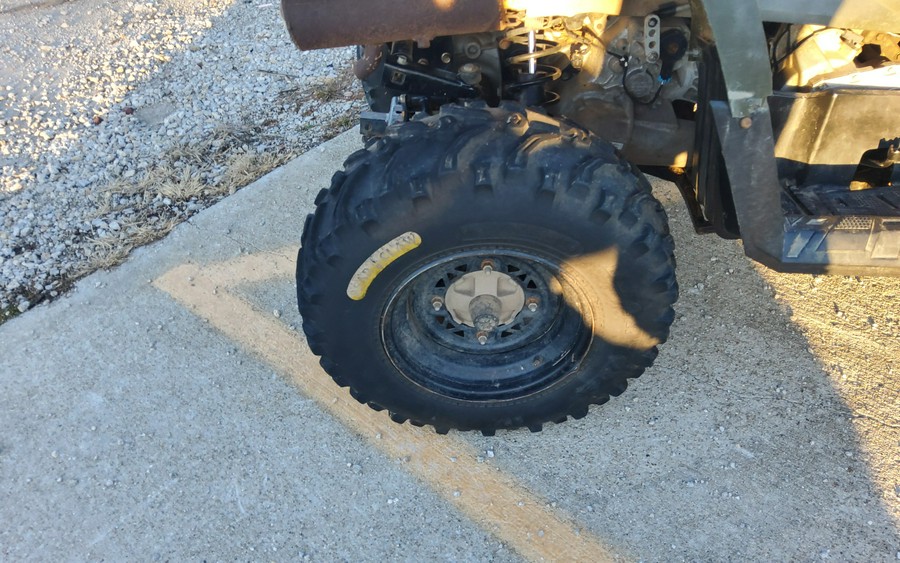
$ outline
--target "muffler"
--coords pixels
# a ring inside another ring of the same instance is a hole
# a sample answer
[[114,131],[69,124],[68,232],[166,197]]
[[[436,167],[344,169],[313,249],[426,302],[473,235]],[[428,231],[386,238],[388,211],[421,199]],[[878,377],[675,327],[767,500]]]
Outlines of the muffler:
[[408,40],[427,41],[436,37],[499,30],[504,13],[504,0],[281,0],[282,13],[292,40],[302,50],[308,50],[355,45],[377,44],[391,41]]

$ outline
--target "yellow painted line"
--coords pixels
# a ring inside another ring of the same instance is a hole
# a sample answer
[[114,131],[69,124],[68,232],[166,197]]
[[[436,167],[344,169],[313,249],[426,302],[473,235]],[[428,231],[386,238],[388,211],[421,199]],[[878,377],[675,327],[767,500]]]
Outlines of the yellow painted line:
[[339,388],[321,368],[303,340],[269,312],[260,311],[230,290],[242,284],[292,276],[294,271],[293,248],[241,257],[230,261],[206,266],[187,264],[174,268],[153,283],[194,313],[289,379],[302,393],[315,400],[327,411],[390,458],[402,460],[404,468],[431,488],[468,517],[526,558],[532,560],[603,562],[614,560],[614,555],[604,544],[517,481],[490,464],[477,462],[478,452],[468,443],[454,436],[439,436],[431,430],[395,424],[383,413],[378,413],[358,403],[343,389]]

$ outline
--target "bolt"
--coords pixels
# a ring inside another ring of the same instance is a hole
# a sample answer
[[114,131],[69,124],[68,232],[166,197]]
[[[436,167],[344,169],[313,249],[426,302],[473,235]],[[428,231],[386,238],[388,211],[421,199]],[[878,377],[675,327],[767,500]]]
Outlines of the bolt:
[[539,300],[536,298],[529,298],[527,301],[527,307],[529,311],[533,313],[537,311],[539,307]]
[[476,337],[480,345],[486,345],[488,341],[488,335],[486,332],[482,331],[477,333]]
[[400,65],[405,66],[409,64],[409,60],[407,56],[405,55],[398,55],[397,59],[397,63]]
[[511,114],[507,120],[507,123],[512,126],[516,126],[520,125],[524,121],[523,117],[519,114]]
[[435,311],[439,311],[443,308],[444,304],[444,302],[442,298],[438,296],[435,296],[432,300],[432,305]]
[[441,55],[441,60],[444,64],[448,64],[452,61],[452,57],[450,53],[446,52]]
[[752,118],[748,117],[745,117],[740,120],[740,124],[741,128],[746,129],[752,128],[753,122]]
[[475,86],[481,83],[483,76],[479,65],[472,63],[466,63],[459,68],[458,73],[460,78],[467,84],[471,86]]

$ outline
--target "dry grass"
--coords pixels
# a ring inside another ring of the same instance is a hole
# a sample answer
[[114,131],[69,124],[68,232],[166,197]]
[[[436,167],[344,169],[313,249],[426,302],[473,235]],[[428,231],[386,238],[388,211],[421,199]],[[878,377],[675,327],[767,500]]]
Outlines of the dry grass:
[[219,193],[230,195],[245,186],[285,163],[290,158],[286,155],[276,155],[267,153],[261,154],[250,154],[244,153],[233,156],[230,160],[220,187]]
[[72,276],[77,279],[98,270],[108,270],[122,263],[135,248],[154,242],[168,235],[181,221],[175,217],[150,223],[143,220],[133,219],[122,223],[121,228],[125,235],[124,239],[117,237],[93,237],[87,243],[92,249],[92,253],[88,261],[83,264]]
[[356,116],[350,115],[342,115],[330,124],[330,131],[336,134],[342,133],[352,127],[356,122]]
[[126,246],[125,247],[118,245],[119,239],[111,240],[107,239],[93,239],[90,243],[93,247],[93,253],[88,262],[84,263],[75,273],[75,277],[79,278],[89,274],[97,270],[105,270],[110,269],[122,263],[134,248]]
[[175,145],[166,155],[163,161],[136,178],[114,180],[102,189],[102,201],[92,218],[106,218],[121,212],[129,203],[114,204],[123,198],[139,198],[146,203],[166,199],[168,205],[139,205],[137,213],[124,220],[119,219],[120,228],[117,233],[91,237],[85,242],[90,251],[90,258],[74,276],[81,277],[98,269],[109,269],[123,262],[133,249],[161,239],[190,216],[185,206],[192,203],[203,208],[251,183],[289,160],[293,155],[289,153],[257,153],[249,150],[258,140],[258,131],[248,127],[218,127],[204,142],[193,145]]
[[277,99],[279,103],[292,103],[298,111],[309,111],[310,102],[314,102],[314,106],[338,100],[356,101],[360,96],[356,78],[353,73],[352,68],[348,67],[339,70],[335,77],[325,79],[321,82],[306,88],[294,88],[282,91]]
[[205,187],[199,175],[192,168],[188,167],[179,173],[175,170],[166,170],[163,175],[163,179],[154,186],[156,193],[175,202],[189,201],[202,195]]
[[128,241],[133,248],[148,244],[168,235],[173,229],[179,225],[181,221],[173,218],[159,221],[151,225],[148,225],[142,221],[132,220],[123,224],[123,228],[128,235]]
[[313,86],[311,93],[313,98],[320,102],[325,103],[339,99],[346,88],[346,82],[339,77],[337,78],[329,78],[320,83]]

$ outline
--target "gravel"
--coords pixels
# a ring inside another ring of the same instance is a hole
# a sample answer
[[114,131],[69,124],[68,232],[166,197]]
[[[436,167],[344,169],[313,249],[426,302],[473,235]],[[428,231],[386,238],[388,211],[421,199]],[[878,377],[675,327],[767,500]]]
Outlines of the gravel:
[[282,163],[352,125],[364,102],[349,70],[353,48],[302,53],[293,46],[281,22],[278,2],[209,0],[203,3],[175,0],[112,3],[101,0],[83,0],[76,9],[64,4],[28,4],[18,1],[0,4],[0,34],[6,38],[0,48],[0,275],[0,322],[64,291],[74,280],[92,271],[119,263],[132,248],[164,236],[171,228]]

